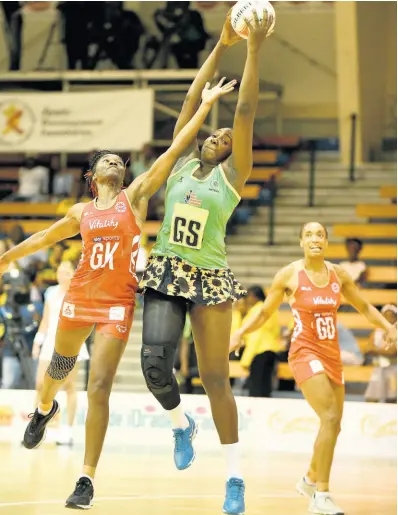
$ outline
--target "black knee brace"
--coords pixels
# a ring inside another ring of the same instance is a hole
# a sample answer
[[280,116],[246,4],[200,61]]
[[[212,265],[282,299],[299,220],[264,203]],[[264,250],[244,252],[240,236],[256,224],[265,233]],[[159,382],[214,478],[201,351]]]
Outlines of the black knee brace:
[[143,373],[149,390],[155,395],[164,394],[170,392],[173,387],[173,369],[175,348],[170,345],[147,345],[143,344],[141,351],[141,364]]
[[78,356],[68,357],[63,356],[59,354],[54,350],[52,358],[49,366],[47,370],[48,373],[51,378],[57,380],[64,380],[73,369],[76,363]]

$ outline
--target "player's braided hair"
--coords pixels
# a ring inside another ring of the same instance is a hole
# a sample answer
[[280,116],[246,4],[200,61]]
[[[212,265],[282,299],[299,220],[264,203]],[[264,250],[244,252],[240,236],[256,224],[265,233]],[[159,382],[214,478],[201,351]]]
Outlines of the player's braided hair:
[[101,150],[94,153],[90,160],[89,164],[89,168],[88,172],[84,176],[88,182],[89,188],[93,196],[96,197],[98,193],[98,191],[94,180],[93,182],[93,177],[95,173],[96,166],[99,160],[106,155],[110,154],[120,156],[116,153],[110,150]]

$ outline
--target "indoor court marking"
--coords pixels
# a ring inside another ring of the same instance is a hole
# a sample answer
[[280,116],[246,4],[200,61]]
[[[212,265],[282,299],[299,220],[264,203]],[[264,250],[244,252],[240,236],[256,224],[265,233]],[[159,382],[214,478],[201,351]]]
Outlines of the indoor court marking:
[[[110,446],[104,449],[95,484],[96,495],[93,515],[99,515],[140,513],[170,515],[174,513],[221,514],[224,490],[224,462],[222,453],[199,452],[196,460],[190,469],[180,472],[175,470],[172,458],[172,439],[169,448],[153,449],[129,445],[124,447]],[[64,501],[72,491],[78,476],[83,456],[83,449],[80,445],[73,449],[59,448],[51,444],[45,444],[35,451],[28,451],[14,444],[0,444],[0,460],[2,476],[0,491],[0,515],[65,515]],[[305,472],[309,457],[301,454],[261,454],[245,453],[243,463],[247,489],[246,495],[246,515],[305,515],[308,511],[308,500],[295,493],[294,487],[300,475]],[[332,491],[337,503],[345,509],[346,515],[395,515],[397,511],[395,494],[396,484],[396,471],[394,460],[346,458],[337,457],[332,478]]]

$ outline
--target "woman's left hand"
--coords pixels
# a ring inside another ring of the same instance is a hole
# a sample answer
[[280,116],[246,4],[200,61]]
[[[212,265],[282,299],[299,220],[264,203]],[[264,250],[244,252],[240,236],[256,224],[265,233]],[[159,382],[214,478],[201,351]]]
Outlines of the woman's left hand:
[[237,82],[236,80],[233,80],[224,85],[223,84],[226,78],[224,76],[219,82],[216,86],[210,89],[210,83],[208,82],[205,87],[202,93],[202,103],[208,103],[213,104],[219,98],[232,92]]
[[390,350],[395,349],[396,351],[397,345],[397,327],[396,322],[389,330],[386,335],[385,344],[385,350]]

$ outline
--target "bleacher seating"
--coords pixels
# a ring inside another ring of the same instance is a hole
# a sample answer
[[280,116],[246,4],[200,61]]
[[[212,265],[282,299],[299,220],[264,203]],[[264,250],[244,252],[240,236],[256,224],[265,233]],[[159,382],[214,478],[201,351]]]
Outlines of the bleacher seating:
[[396,218],[397,214],[397,209],[396,205],[392,204],[358,204],[356,210],[356,214],[358,217],[371,218],[392,218],[390,219]]
[[391,224],[378,224],[335,224],[333,227],[333,234],[336,236],[340,236],[346,238],[351,238],[355,237],[363,239],[369,238],[374,239],[396,238],[397,232],[397,228],[395,223]]
[[[386,260],[393,259],[397,259],[397,246],[394,244],[367,244],[363,248],[361,252],[361,258],[365,260],[370,259]],[[326,251],[326,259],[332,259],[337,261],[346,259],[347,255],[345,244],[341,243],[342,244],[329,244],[329,245]]]
[[396,200],[397,198],[397,187],[388,185],[389,186],[382,186],[380,190],[380,194],[381,198],[389,199],[392,200]]

